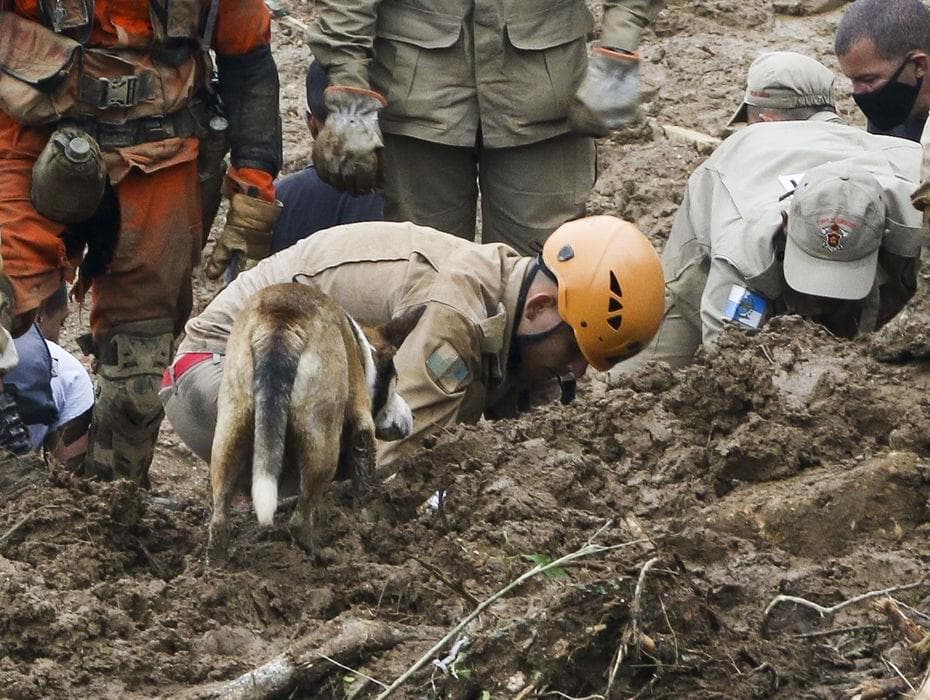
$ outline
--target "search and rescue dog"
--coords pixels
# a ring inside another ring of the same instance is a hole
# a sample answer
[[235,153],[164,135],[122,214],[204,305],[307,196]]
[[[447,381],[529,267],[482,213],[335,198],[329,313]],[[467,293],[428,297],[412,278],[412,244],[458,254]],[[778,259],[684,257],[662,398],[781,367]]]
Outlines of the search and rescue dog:
[[214,511],[209,526],[208,561],[226,559],[228,548],[228,513],[234,497],[251,483],[252,504],[260,526],[271,525],[278,505],[278,482],[284,470],[294,470],[300,479],[297,503],[288,526],[292,537],[306,549],[313,552],[313,513],[322,491],[338,472],[351,477],[355,494],[367,489],[375,470],[376,438],[394,440],[409,436],[413,424],[412,411],[396,391],[395,352],[423,314],[424,306],[413,309],[380,327],[364,330],[333,300],[315,286],[293,282],[273,285],[260,290],[236,319],[229,338],[218,400],[218,414],[210,467]]

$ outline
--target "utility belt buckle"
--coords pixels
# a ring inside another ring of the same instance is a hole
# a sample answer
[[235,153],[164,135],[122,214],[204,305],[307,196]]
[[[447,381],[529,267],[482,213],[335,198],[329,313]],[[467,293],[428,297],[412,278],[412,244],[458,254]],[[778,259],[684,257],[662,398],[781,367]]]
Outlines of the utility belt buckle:
[[112,107],[116,107],[127,108],[135,106],[138,80],[137,76],[121,76],[113,79],[103,78],[97,79],[104,89],[101,101],[100,108],[105,109]]

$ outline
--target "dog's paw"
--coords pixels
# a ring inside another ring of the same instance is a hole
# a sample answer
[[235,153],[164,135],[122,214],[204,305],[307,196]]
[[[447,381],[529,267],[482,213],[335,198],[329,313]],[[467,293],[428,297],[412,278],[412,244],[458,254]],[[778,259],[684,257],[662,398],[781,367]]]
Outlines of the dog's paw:
[[413,427],[413,416],[410,407],[400,395],[395,393],[391,397],[385,408],[381,413],[376,424],[376,435],[379,439],[387,441],[396,441],[407,437],[411,434]]
[[219,564],[225,563],[228,559],[228,548],[229,540],[228,531],[225,526],[210,525],[209,536],[206,551],[205,565],[208,570]]

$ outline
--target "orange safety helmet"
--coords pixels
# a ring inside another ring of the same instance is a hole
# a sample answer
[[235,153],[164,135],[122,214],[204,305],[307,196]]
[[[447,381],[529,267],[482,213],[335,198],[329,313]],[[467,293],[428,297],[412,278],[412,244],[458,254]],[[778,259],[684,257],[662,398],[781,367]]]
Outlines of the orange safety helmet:
[[572,327],[581,352],[592,367],[604,371],[639,352],[655,335],[663,318],[665,306],[664,277],[659,257],[650,241],[633,224],[613,216],[601,215],[570,221],[561,226],[546,240],[542,254],[543,262],[554,275],[558,284],[558,311],[562,319]]

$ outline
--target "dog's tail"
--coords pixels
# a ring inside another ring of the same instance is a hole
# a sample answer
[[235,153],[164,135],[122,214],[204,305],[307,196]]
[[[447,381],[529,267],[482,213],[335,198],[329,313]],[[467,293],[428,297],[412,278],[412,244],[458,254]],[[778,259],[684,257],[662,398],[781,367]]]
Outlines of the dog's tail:
[[300,340],[286,330],[276,329],[273,333],[253,340],[254,385],[255,401],[255,432],[251,491],[254,510],[260,525],[271,525],[277,507],[278,495],[278,480],[281,474],[291,392],[295,381],[300,352],[298,345]]

